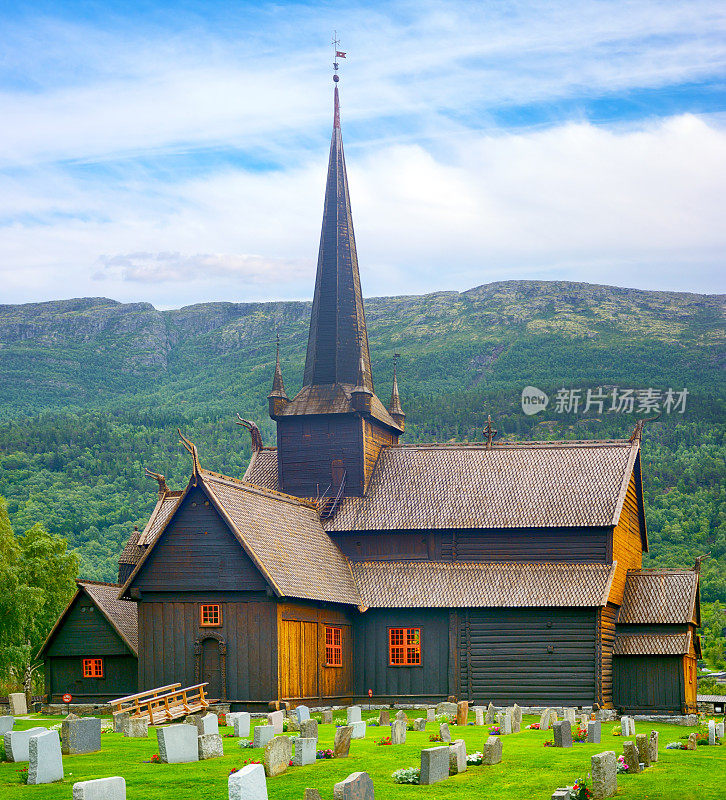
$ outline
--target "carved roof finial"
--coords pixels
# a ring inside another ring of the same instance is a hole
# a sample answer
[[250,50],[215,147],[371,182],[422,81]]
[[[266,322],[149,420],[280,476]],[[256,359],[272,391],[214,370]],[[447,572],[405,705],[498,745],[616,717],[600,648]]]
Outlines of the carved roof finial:
[[700,574],[702,561],[711,556],[711,552],[704,554],[697,557],[695,561],[694,567],[694,571],[698,574]]
[[168,487],[165,480],[165,476],[158,473],[152,471],[145,467],[145,473],[146,477],[150,477],[155,479],[157,481],[159,494],[161,496],[166,495],[169,491]]
[[234,423],[243,426],[250,432],[251,438],[252,448],[255,453],[263,449],[263,441],[258,427],[254,422],[244,419],[237,413],[238,422]]
[[197,476],[201,470],[199,462],[197,448],[189,439],[184,436],[178,427],[178,434],[186,450],[192,455],[194,475]]
[[281,369],[280,360],[280,343],[279,334],[277,334],[276,341],[276,365],[274,374],[272,390],[268,396],[268,399],[273,398],[280,398],[288,401],[288,397],[285,390]]
[[492,427],[492,422],[490,414],[488,416],[487,426],[484,430],[484,434],[486,437],[486,441],[487,449],[491,449],[493,440],[499,432]]
[[642,435],[645,422],[645,419],[641,419],[636,422],[635,427],[629,438],[630,443],[638,442],[642,442]]
[[399,423],[399,417],[402,421],[405,417],[405,414],[402,409],[397,381],[397,362],[400,357],[400,353],[394,353],[393,359],[394,363],[393,383],[392,388],[391,398],[388,409],[395,421]]

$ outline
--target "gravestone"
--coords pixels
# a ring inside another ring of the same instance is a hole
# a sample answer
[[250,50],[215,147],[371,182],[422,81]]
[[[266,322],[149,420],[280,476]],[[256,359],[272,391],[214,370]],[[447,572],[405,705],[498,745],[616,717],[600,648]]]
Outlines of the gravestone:
[[265,772],[263,765],[259,764],[250,764],[228,776],[228,800],[268,800]]
[[25,693],[21,692],[16,693],[10,693],[8,696],[11,716],[22,716],[28,714],[26,699]]
[[27,783],[33,785],[51,783],[62,780],[64,776],[60,739],[57,730],[47,730],[42,733],[35,734],[29,740],[29,763],[27,779]]
[[385,726],[390,725],[390,711],[387,709],[382,709],[379,713],[379,726]]
[[500,725],[500,733],[503,735],[510,735],[512,732],[512,720],[511,713],[509,710],[505,712]]
[[441,702],[436,707],[436,714],[446,714],[451,716],[455,716],[457,712],[457,704],[450,702]]
[[12,731],[14,724],[14,716],[0,716],[0,736],[4,736],[5,733]]
[[697,747],[697,736],[695,732],[692,732],[689,736],[686,745],[686,750],[696,751]]
[[343,758],[348,757],[352,735],[352,726],[343,726],[336,729],[333,749],[335,758]]
[[408,722],[408,718],[406,714],[403,710],[399,710],[396,714],[395,716],[395,720],[399,721],[403,721],[407,726]]
[[485,709],[481,707],[474,707],[475,719],[475,726],[483,726],[485,723]]
[[357,772],[351,774],[344,780],[334,785],[333,800],[374,800],[374,790],[373,783],[367,772]]
[[468,701],[460,701],[457,705],[456,720],[456,724],[460,726],[465,726],[467,723],[469,706]]
[[450,761],[449,750],[449,746],[440,746],[438,747],[428,748],[421,751],[420,785],[430,785],[445,780],[449,777],[449,767]]
[[724,722],[721,722],[716,724],[716,735],[717,735],[719,739],[723,741],[724,737]]
[[550,800],[570,800],[570,787],[562,787],[555,790],[551,796]]
[[482,765],[494,765],[500,763],[502,759],[502,753],[503,749],[501,737],[495,736],[489,736],[485,744],[482,752],[483,758]]
[[553,713],[551,709],[547,707],[542,713],[540,719],[540,730],[549,730],[551,723],[551,714]]
[[708,725],[708,741],[709,745],[714,746],[716,743],[716,725],[715,720],[709,720]]
[[306,788],[304,792],[304,796],[303,800],[322,800],[322,799],[317,789],[311,788]]
[[637,774],[641,772],[640,763],[640,759],[635,742],[629,740],[623,742],[623,753],[624,761],[628,768],[628,775]]
[[126,727],[124,732],[124,736],[130,738],[148,738],[148,721],[144,718],[130,718],[127,722]]
[[72,755],[96,752],[101,749],[101,718],[85,717],[77,719],[65,719],[62,723],[61,731],[62,751],[64,755]]
[[119,712],[113,715],[113,732],[125,734],[129,721],[131,717],[130,712]]
[[426,718],[427,722],[430,722],[435,721],[435,714],[436,712],[434,707],[427,707],[426,710]]
[[627,716],[623,716],[621,719],[621,732],[622,736],[635,736],[635,725],[634,721],[631,717]]
[[324,709],[321,713],[322,724],[332,724],[333,718],[333,713],[332,709]]
[[361,715],[361,706],[351,706],[346,709],[347,719],[347,725],[350,725],[355,722],[360,722],[362,718]]
[[448,723],[440,723],[439,732],[441,737],[444,742],[451,743],[451,736]]
[[234,727],[234,719],[238,717],[242,713],[246,712],[228,712],[224,714],[225,719],[225,723],[224,723],[226,727]]
[[272,726],[275,735],[283,733],[284,727],[284,715],[282,711],[276,711],[267,715],[268,725]]
[[250,736],[251,717],[249,713],[243,712],[237,712],[233,718],[232,723],[234,730],[234,736],[240,738]]
[[310,712],[308,707],[304,705],[301,705],[295,708],[294,714],[299,724],[310,720]]
[[639,761],[645,768],[650,767],[650,753],[648,737],[644,734],[636,734],[636,746],[638,753]]
[[257,748],[264,747],[270,742],[275,734],[273,725],[259,725],[254,727],[253,736],[253,747]]
[[488,705],[485,720],[485,724],[493,724],[495,720],[496,716],[495,708],[491,702]]
[[576,725],[576,712],[575,708],[568,707],[563,709],[563,720],[569,721],[571,726]]
[[292,758],[292,744],[289,737],[282,735],[277,735],[265,746],[263,757],[263,762],[265,773],[267,777],[273,777],[283,773],[288,769],[289,763]]
[[219,734],[218,718],[216,714],[210,713],[202,715],[195,715],[188,721],[196,727],[199,736],[207,734]]
[[221,735],[217,733],[208,733],[198,736],[198,757],[200,761],[224,756],[223,747],[223,741]]
[[366,725],[365,721],[359,721],[351,724],[352,731],[351,738],[354,739],[364,739],[366,735]]
[[197,739],[197,729],[194,725],[182,724],[175,724],[156,728],[159,751],[159,760],[163,763],[182,763],[195,762],[199,760]]
[[294,766],[304,766],[314,764],[316,760],[316,754],[317,740],[312,738],[296,738],[294,745],[294,754],[292,760]]
[[74,783],[72,791],[72,796],[73,800],[126,800],[126,786],[124,777],[107,777],[105,778],[85,781]]
[[449,764],[451,773],[456,774],[465,772],[467,768],[467,758],[465,741],[462,739],[458,739],[449,746]]
[[658,731],[654,730],[651,730],[649,741],[649,748],[650,760],[652,764],[658,761]]
[[300,738],[313,739],[317,742],[319,737],[318,732],[318,722],[314,719],[310,719],[300,724]]
[[416,718],[414,721],[414,731],[420,732],[425,731],[426,725],[426,718]]
[[391,730],[391,740],[393,745],[405,744],[406,740],[406,733],[407,727],[405,721],[397,719],[392,723]]
[[521,731],[521,723],[513,719],[512,724],[512,732],[515,733],[520,733]]
[[46,727],[35,727],[24,731],[10,731],[4,734],[3,741],[7,761],[15,763],[29,761],[29,740],[32,736],[46,731]]
[[554,745],[555,747],[566,748],[572,747],[572,735],[570,722],[567,719],[559,722],[555,722],[553,726]]
[[505,713],[506,712],[502,711],[496,713],[496,722],[497,726],[501,727],[501,726]]
[[601,722],[598,720],[592,720],[587,722],[587,743],[601,743]]
[[592,783],[591,790],[594,800],[602,800],[614,796],[617,790],[617,760],[615,751],[607,751],[599,754],[591,756],[591,777]]
[[521,708],[515,703],[513,707],[513,718],[514,722],[521,726],[523,717]]

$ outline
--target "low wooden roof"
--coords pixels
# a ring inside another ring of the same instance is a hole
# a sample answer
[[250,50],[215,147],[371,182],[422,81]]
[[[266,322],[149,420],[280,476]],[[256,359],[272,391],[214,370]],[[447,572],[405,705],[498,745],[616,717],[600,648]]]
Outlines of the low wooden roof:
[[176,508],[183,493],[182,491],[168,491],[157,502],[143,531],[133,531],[119,559],[119,563],[130,564],[137,564],[148,546],[155,540],[159,533],[165,526]]
[[[389,446],[382,449],[365,496],[344,498],[332,518],[323,523],[330,532],[341,531],[470,528],[571,527],[613,526],[618,523],[629,482],[639,454],[639,441],[615,440],[574,442],[495,442],[489,447],[485,444],[450,444]],[[245,476],[246,480],[273,489],[277,487],[277,454],[271,449],[255,453]]]
[[606,604],[616,564],[481,562],[381,562],[370,561],[350,564],[362,598],[363,605],[370,608],[382,607],[600,607]]
[[691,649],[692,633],[689,631],[685,633],[668,635],[661,634],[618,635],[615,640],[613,655],[629,655],[633,656],[648,655],[687,655]]
[[684,624],[692,622],[700,625],[700,605],[698,595],[699,575],[694,569],[644,569],[642,570],[628,570],[622,606],[618,618],[618,624]]

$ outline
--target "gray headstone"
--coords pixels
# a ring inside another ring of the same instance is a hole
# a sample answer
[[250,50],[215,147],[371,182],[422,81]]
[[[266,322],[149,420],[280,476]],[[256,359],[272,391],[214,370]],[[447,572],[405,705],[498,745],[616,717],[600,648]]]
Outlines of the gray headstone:
[[493,724],[496,718],[496,712],[494,707],[491,701],[488,705],[485,720],[485,724]]
[[296,717],[299,724],[308,721],[310,718],[310,712],[308,707],[304,705],[300,705],[295,708],[294,713]]
[[113,715],[113,731],[119,733],[125,734],[129,720],[131,716],[129,712],[119,712]]
[[322,799],[317,789],[311,788],[306,788],[304,794],[303,800],[322,800]]
[[7,761],[15,763],[29,761],[29,740],[31,736],[47,731],[45,727],[36,727],[23,731],[10,731],[4,734],[3,739],[4,747]]
[[325,709],[321,712],[322,724],[332,724],[333,718],[333,713],[332,709]]
[[576,725],[576,708],[567,707],[569,708],[564,708],[563,713],[563,720],[569,721],[572,726]]
[[443,741],[447,743],[451,743],[451,736],[448,723],[440,723],[439,730],[440,735]]
[[572,746],[572,734],[570,722],[565,720],[559,722],[555,722],[553,726],[554,745],[555,747],[568,748]]
[[270,725],[259,725],[254,727],[253,734],[253,747],[257,748],[264,747],[271,741],[274,735],[274,727]]
[[551,721],[552,709],[548,708],[542,712],[540,719],[540,730],[549,730],[551,725]]
[[277,735],[265,746],[263,757],[263,764],[267,777],[273,777],[283,773],[288,769],[289,763],[292,758],[292,744],[289,737],[281,735]]
[[623,753],[624,761],[628,768],[628,775],[637,774],[641,772],[640,763],[640,759],[635,742],[631,741],[623,741]]
[[221,735],[217,733],[208,733],[198,736],[198,756],[200,761],[224,756],[223,747],[223,741]]
[[263,764],[250,764],[228,776],[228,800],[268,800],[265,772]]
[[457,714],[457,706],[455,703],[447,702],[441,702],[436,707],[436,714],[447,714],[453,717]]
[[27,780],[27,784],[45,784],[62,780],[64,776],[60,740],[57,730],[48,730],[34,735],[29,739],[29,764]]
[[457,703],[456,724],[460,726],[465,726],[467,723],[469,706],[468,701],[461,701]]
[[219,734],[218,718],[216,714],[210,712],[206,714],[194,717],[193,722],[198,731],[198,735],[213,734]]
[[335,758],[344,758],[349,756],[350,744],[352,736],[352,726],[343,726],[336,729],[334,740],[334,745],[333,749]]
[[275,735],[283,733],[284,725],[284,715],[282,711],[276,711],[267,715],[268,725],[272,726]]
[[366,736],[366,725],[365,721],[359,721],[351,724],[352,731],[351,738],[354,739],[364,739]]
[[393,745],[405,744],[406,740],[407,725],[405,721],[397,719],[392,722],[391,729],[391,740]]
[[379,726],[385,726],[390,725],[390,711],[387,709],[382,709],[379,713]]
[[294,744],[294,754],[292,760],[294,766],[304,766],[314,764],[316,760],[316,754],[317,740],[312,738],[297,738]]
[[425,731],[426,725],[426,718],[416,718],[414,721],[414,730],[420,732]]
[[466,771],[467,767],[467,758],[465,741],[462,739],[456,739],[449,747],[449,757],[450,771],[455,774],[458,774]]
[[601,722],[598,720],[590,720],[587,724],[587,743],[601,743]]
[[723,741],[724,737],[725,730],[724,729],[725,727],[724,722],[721,722],[716,724],[716,733],[719,739]]
[[420,785],[430,785],[445,780],[449,777],[449,765],[450,761],[449,752],[449,746],[441,746],[421,750]]
[[124,735],[129,738],[148,738],[148,722],[146,718],[130,718],[127,722]]
[[654,730],[651,730],[649,741],[650,759],[651,763],[654,763],[658,761],[658,737],[659,739],[658,731]]
[[78,782],[73,785],[72,796],[74,800],[126,800],[126,786],[124,777],[108,777],[104,778]]
[[426,710],[426,718],[427,722],[435,721],[435,717],[436,711],[434,707],[427,707]]
[[4,736],[4,734],[12,730],[14,723],[14,716],[0,716],[0,736]]
[[198,761],[197,728],[193,725],[183,724],[174,724],[156,728],[159,751],[159,760],[163,763],[184,763]]
[[523,717],[521,708],[515,703],[513,707],[513,718],[514,722],[518,724],[521,728],[522,721],[522,717]]
[[551,796],[551,800],[570,800],[570,787],[562,787],[555,790]]
[[500,763],[502,759],[502,752],[503,748],[501,738],[497,736],[489,736],[482,751],[483,758],[482,765],[494,765]]
[[708,725],[708,739],[709,745],[714,746],[716,743],[716,725],[715,720],[709,720]]
[[501,726],[505,713],[506,712],[502,711],[496,713],[496,724],[501,727]]
[[614,796],[617,790],[617,760],[615,751],[607,751],[591,756],[591,776],[592,784],[591,789],[594,800],[602,800]]
[[317,742],[319,737],[318,732],[318,722],[314,719],[310,719],[300,724],[300,738],[313,739]]
[[691,750],[695,751],[697,748],[697,736],[695,732],[692,732],[689,736],[686,745],[686,750]]
[[403,721],[404,723],[408,724],[408,718],[404,710],[400,710],[396,713],[395,718],[395,720]]
[[644,765],[645,768],[650,767],[650,751],[648,737],[644,734],[636,734],[636,747],[638,752],[639,762]]
[[334,785],[333,796],[333,800],[374,800],[374,790],[373,783],[367,772],[355,772],[350,775],[344,780]]
[[242,712],[228,712],[224,714],[225,718],[225,726],[230,727],[234,727],[234,719],[238,717]]
[[502,735],[510,735],[512,732],[512,719],[511,712],[508,710],[504,715],[502,720],[501,725],[500,731]]
[[232,722],[235,736],[240,738],[249,736],[250,732],[251,718],[249,713],[243,712],[237,712],[234,717]]
[[27,715],[28,711],[27,709],[26,696],[22,691],[17,693],[11,693],[8,695],[9,699],[10,713],[13,716],[18,716]]
[[361,715],[361,710],[360,706],[351,706],[346,709],[347,719],[347,724],[350,725],[355,722],[360,722],[362,718]]
[[61,729],[62,751],[64,755],[71,755],[95,752],[101,750],[101,718],[85,717],[72,720],[63,720]]
[[483,726],[485,723],[485,712],[486,710],[482,707],[474,707],[475,721],[475,726]]

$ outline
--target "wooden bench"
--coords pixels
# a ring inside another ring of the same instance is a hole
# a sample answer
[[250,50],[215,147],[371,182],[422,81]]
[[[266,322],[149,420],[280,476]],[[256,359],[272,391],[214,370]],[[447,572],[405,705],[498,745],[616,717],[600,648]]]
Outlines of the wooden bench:
[[132,716],[141,716],[136,712],[140,710],[140,704],[149,699],[164,695],[172,691],[181,687],[181,682],[168,685],[149,690],[110,701],[109,705],[111,706],[113,715],[124,712],[131,713]]
[[[156,694],[142,698],[134,698],[133,705],[119,710],[126,710],[135,718],[146,718],[150,725],[157,725],[161,723],[170,722],[190,714],[205,710],[212,702],[216,702],[205,697],[204,687],[209,685],[205,682],[191,687],[179,688],[180,684],[173,685],[173,689],[163,694]],[[113,701],[117,703],[121,701]]]

